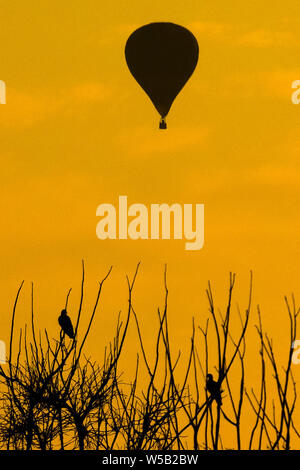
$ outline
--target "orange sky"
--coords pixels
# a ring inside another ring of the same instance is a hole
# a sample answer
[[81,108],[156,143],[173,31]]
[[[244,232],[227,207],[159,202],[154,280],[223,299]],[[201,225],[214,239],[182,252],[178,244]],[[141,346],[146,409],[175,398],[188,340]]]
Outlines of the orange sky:
[[[1,2],[0,77],[7,85],[7,105],[0,105],[1,217],[1,238],[0,251],[1,339],[8,340],[12,302],[19,283],[26,279],[18,313],[19,325],[30,318],[30,281],[35,284],[38,327],[48,328],[52,337],[58,334],[57,316],[70,286],[74,288],[70,303],[70,315],[78,300],[82,258],[86,264],[88,306],[93,302],[98,281],[113,264],[114,270],[104,292],[103,307],[88,343],[91,351],[99,356],[99,340],[108,341],[119,310],[127,308],[126,273],[133,273],[138,260],[142,263],[136,290],[136,303],[147,341],[151,342],[153,318],[163,298],[163,268],[168,262],[171,318],[175,341],[179,344],[188,342],[193,314],[201,321],[206,316],[207,304],[204,291],[209,278],[215,287],[220,308],[224,307],[229,271],[238,273],[236,298],[245,308],[250,269],[254,274],[254,305],[259,303],[270,332],[278,341],[279,350],[284,354],[283,317],[285,326],[284,294],[299,293],[299,260],[300,108],[291,102],[291,83],[300,77],[300,21],[298,1],[207,1],[129,1],[101,2],[92,0],[67,2],[30,0]],[[124,56],[126,39],[137,27],[153,21],[171,21],[189,28],[197,38],[199,45],[199,61],[195,72],[172,106],[166,131],[158,131],[158,116],[151,102],[129,73]],[[101,241],[96,238],[96,207],[103,202],[117,204],[118,195],[128,195],[128,203],[203,203],[205,207],[205,247],[199,252],[185,251],[183,241]],[[300,377],[299,366],[295,368],[295,379]],[[136,342],[127,346],[135,353]]]

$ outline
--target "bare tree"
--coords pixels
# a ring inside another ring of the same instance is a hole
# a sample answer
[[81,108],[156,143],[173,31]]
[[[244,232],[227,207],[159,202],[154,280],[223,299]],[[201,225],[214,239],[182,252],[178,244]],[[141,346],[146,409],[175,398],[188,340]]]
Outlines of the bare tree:
[[[31,291],[31,322],[15,334],[15,319],[23,283],[19,287],[13,307],[7,366],[0,366],[0,448],[5,449],[41,450],[62,449],[126,449],[131,450],[208,449],[217,450],[226,448],[243,449],[290,449],[299,436],[294,419],[297,396],[296,384],[292,372],[292,345],[296,338],[298,313],[295,299],[285,299],[289,322],[289,343],[286,364],[282,371],[271,337],[264,332],[261,312],[258,307],[258,324],[256,328],[259,340],[259,359],[260,371],[258,388],[248,385],[247,371],[250,367],[247,358],[247,345],[252,294],[252,272],[250,276],[249,296],[243,314],[238,306],[236,315],[232,306],[236,275],[230,273],[227,304],[224,313],[218,310],[210,282],[206,291],[209,312],[198,328],[193,317],[187,353],[183,356],[180,350],[174,352],[174,343],[170,337],[167,274],[166,268],[164,274],[164,301],[162,307],[157,308],[157,327],[153,335],[153,351],[150,355],[146,349],[139,317],[134,305],[133,292],[139,269],[138,263],[131,280],[127,276],[128,303],[124,317],[119,313],[113,340],[104,348],[102,361],[98,363],[85,355],[85,346],[100,304],[103,287],[111,272],[111,267],[99,283],[94,304],[84,329],[81,325],[85,285],[85,270],[83,262],[79,304],[75,320],[74,337],[68,339],[62,330],[58,338],[50,338],[46,330],[42,333],[36,329],[33,284]],[[133,320],[138,341],[135,370],[130,381],[120,367],[120,359],[126,348],[126,338],[131,320]],[[67,311],[71,288],[67,293],[64,307]]]

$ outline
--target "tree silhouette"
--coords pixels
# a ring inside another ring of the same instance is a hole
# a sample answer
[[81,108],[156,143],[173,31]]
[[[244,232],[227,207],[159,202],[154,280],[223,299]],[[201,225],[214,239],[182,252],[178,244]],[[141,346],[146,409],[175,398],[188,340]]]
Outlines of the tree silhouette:
[[[151,354],[146,350],[139,313],[134,306],[133,292],[139,269],[138,264],[131,280],[127,277],[128,304],[124,318],[119,314],[113,339],[104,350],[103,360],[99,363],[84,355],[84,348],[98,309],[104,284],[110,276],[111,268],[99,283],[95,301],[85,328],[80,327],[85,287],[85,270],[83,262],[79,304],[71,339],[61,331],[59,338],[50,338],[47,330],[36,332],[33,284],[31,288],[31,323],[15,334],[15,319],[23,283],[19,286],[13,307],[7,364],[0,367],[0,448],[17,450],[88,449],[102,450],[123,449],[134,450],[207,449],[291,449],[299,437],[294,418],[297,396],[296,384],[292,372],[293,343],[296,339],[298,310],[294,297],[285,300],[289,323],[289,343],[285,366],[282,370],[271,337],[264,332],[260,307],[257,308],[258,323],[255,327],[259,339],[258,362],[260,373],[255,386],[248,381],[247,345],[252,294],[252,273],[250,277],[249,296],[244,314],[237,307],[235,315],[232,305],[236,276],[230,273],[227,304],[223,314],[216,307],[211,282],[206,290],[209,312],[205,320],[202,315],[199,327],[192,320],[189,350],[183,357],[180,351],[174,351],[174,343],[170,337],[167,275],[166,268],[164,274],[164,303],[157,310],[157,326]],[[126,339],[130,322],[135,326],[138,341],[135,372],[130,382],[124,379],[124,371],[120,367],[120,359],[126,348]],[[64,310],[67,310],[71,288],[67,293]]]

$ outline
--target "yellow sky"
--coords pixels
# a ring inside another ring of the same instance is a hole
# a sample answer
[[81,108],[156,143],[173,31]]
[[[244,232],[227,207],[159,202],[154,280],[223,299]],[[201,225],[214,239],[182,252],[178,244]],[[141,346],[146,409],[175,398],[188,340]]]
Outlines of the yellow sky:
[[[29,319],[30,281],[35,283],[39,328],[47,327],[53,337],[58,334],[57,317],[68,289],[73,286],[74,294],[70,301],[71,311],[78,299],[82,258],[86,262],[88,303],[92,303],[99,280],[113,264],[114,270],[104,293],[102,317],[97,320],[89,345],[90,351],[98,351],[99,339],[108,340],[119,309],[125,309],[127,299],[125,274],[133,272],[137,261],[142,262],[139,280],[136,286],[137,306],[149,342],[156,308],[163,298],[163,267],[168,264],[172,324],[176,341],[188,341],[192,315],[205,317],[207,305],[204,292],[208,278],[213,281],[222,308],[230,270],[238,273],[236,299],[245,307],[250,269],[254,271],[254,304],[260,303],[271,333],[281,341],[284,310],[283,295],[299,291],[299,262],[300,108],[291,102],[291,83],[300,77],[299,1],[200,1],[117,0],[113,2],[38,0],[1,1],[0,59],[0,77],[7,85],[7,105],[0,106],[0,130],[1,238],[0,251],[1,339],[7,341],[12,302],[21,279],[26,281],[18,318],[20,324]],[[158,131],[158,116],[151,102],[129,73],[124,56],[124,46],[129,35],[138,27],[153,21],[171,21],[189,28],[197,38],[199,45],[199,61],[195,72],[172,106],[166,131]],[[128,203],[205,203],[205,247],[199,252],[184,251],[184,241],[101,241],[96,238],[96,207],[103,202],[116,204],[119,195],[128,195]],[[295,377],[300,378],[300,367],[295,368]]]

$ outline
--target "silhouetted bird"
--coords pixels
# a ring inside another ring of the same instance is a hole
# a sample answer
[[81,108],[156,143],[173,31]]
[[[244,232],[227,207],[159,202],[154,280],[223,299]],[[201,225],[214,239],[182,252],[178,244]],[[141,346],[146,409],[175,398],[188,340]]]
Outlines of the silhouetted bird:
[[58,319],[59,324],[61,327],[64,333],[68,335],[70,338],[74,339],[74,332],[72,323],[70,318],[67,314],[67,313],[66,309],[63,309]]
[[207,374],[206,381],[206,389],[210,394],[212,398],[212,399],[216,400],[217,403],[220,407],[222,404],[222,399],[221,395],[222,391],[220,388],[220,384],[217,382],[213,380],[213,378],[212,374]]

